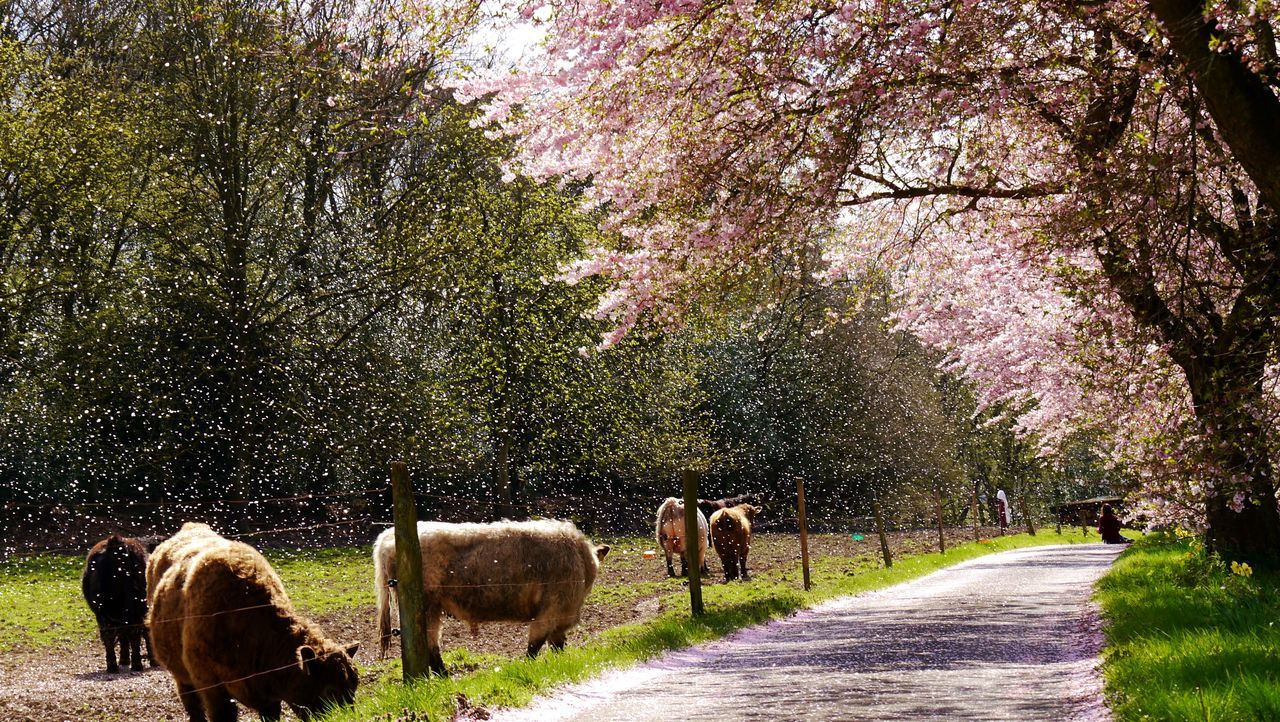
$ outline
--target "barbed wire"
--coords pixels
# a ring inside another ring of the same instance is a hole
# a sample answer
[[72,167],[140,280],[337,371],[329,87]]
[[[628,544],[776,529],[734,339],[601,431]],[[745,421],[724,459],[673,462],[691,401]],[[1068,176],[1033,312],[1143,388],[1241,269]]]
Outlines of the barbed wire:
[[238,539],[248,537],[280,533],[287,533],[312,530],[367,523],[373,525],[372,519],[367,518],[345,521],[329,522],[306,526],[264,530],[224,535],[228,538]]

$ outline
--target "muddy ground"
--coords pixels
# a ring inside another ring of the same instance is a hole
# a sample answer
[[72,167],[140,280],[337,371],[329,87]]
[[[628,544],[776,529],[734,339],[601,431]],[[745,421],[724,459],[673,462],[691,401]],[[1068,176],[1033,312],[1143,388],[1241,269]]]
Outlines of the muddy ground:
[[[101,645],[96,641],[73,645],[11,651],[0,657],[0,719],[9,722],[38,722],[83,720],[180,722],[186,719],[173,691],[171,680],[163,670],[151,667],[142,672],[106,673]],[[581,624],[570,633],[569,645],[578,644],[610,627],[643,621],[662,612],[660,597],[672,593],[666,586],[633,597],[624,605],[588,604],[583,611]],[[485,624],[474,637],[464,624],[448,619],[443,630],[444,650],[462,647],[473,652],[518,657],[524,653],[527,640],[523,624]],[[363,664],[362,686],[375,681],[379,673],[369,670],[367,663],[377,655],[373,603],[315,618],[332,639],[362,643],[357,662]],[[655,546],[618,544],[603,564],[597,586],[626,585],[665,579],[665,563],[660,553],[651,559],[643,559],[643,550]],[[799,585],[799,543],[794,534],[759,534],[753,544],[749,563],[753,573],[780,570]],[[866,565],[876,563],[880,552],[874,535],[857,542],[847,535],[814,535],[809,538],[812,559],[835,556],[860,557]],[[897,555],[938,549],[936,531],[893,532],[890,546]],[[724,583],[720,562],[709,549],[710,584]],[[949,531],[949,544],[972,540],[973,532],[969,528]],[[993,535],[996,530],[986,529],[983,535]],[[390,654],[399,654],[395,644]]]

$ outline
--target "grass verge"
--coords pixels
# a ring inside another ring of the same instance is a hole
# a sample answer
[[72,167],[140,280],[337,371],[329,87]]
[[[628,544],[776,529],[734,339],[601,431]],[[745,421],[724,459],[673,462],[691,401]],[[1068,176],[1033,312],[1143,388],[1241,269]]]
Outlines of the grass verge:
[[1231,564],[1206,553],[1197,541],[1164,535],[1149,537],[1129,548],[1097,586],[1096,596],[1107,620],[1104,665],[1107,692],[1116,720],[1193,720],[1204,721],[1280,720],[1280,574],[1232,572]]
[[943,554],[931,553],[901,557],[892,568],[869,567],[864,560],[856,560],[861,570],[851,574],[849,560],[825,559],[811,567],[813,590],[806,593],[799,588],[800,570],[758,575],[750,582],[710,586],[703,589],[705,615],[693,619],[679,592],[661,600],[665,612],[643,623],[610,628],[584,645],[542,655],[536,659],[477,658],[457,649],[444,654],[447,667],[474,671],[445,678],[432,678],[406,685],[398,682],[397,660],[389,663],[393,673],[358,696],[355,706],[326,715],[323,722],[355,722],[359,721],[412,722],[452,718],[460,704],[489,707],[527,705],[534,696],[558,685],[580,681],[611,668],[624,668],[667,651],[715,639],[738,629],[797,611],[825,600],[893,585],[959,562],[995,552],[1030,546],[1097,541],[1096,536],[1082,537],[1077,533],[1060,535],[1045,530],[1034,536],[1022,534],[958,546]]

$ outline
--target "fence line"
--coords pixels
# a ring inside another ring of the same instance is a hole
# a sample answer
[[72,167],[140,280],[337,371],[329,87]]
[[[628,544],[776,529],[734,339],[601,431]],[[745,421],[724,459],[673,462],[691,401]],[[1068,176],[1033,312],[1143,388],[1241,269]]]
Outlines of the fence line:
[[[211,499],[189,500],[135,501],[124,500],[113,502],[31,502],[7,501],[0,504],[5,509],[22,508],[54,510],[59,509],[111,507],[127,506],[134,507],[168,507],[205,506],[225,504],[230,505],[245,505],[291,501],[360,496],[390,491],[390,485],[354,491],[251,499]],[[525,500],[506,501],[414,491],[415,497],[468,503],[479,505],[517,507],[535,505],[547,502],[562,503],[611,501],[628,502],[633,501],[625,497],[599,497],[571,496],[557,497],[543,496]]]
[[[361,524],[376,526],[380,524],[367,517],[359,519],[344,521],[322,523],[306,526],[250,531],[252,532],[222,534],[226,538],[235,540],[246,537],[252,537],[273,534],[294,532]],[[17,550],[9,557],[17,558],[48,554],[77,553],[87,553],[88,547],[63,547],[61,548],[49,548]]]
[[270,534],[303,531],[366,523],[373,524],[370,518],[367,517],[360,519],[345,521],[322,523],[308,526],[263,530],[234,534],[227,534],[226,537],[236,539]]
[[[526,500],[509,502],[455,495],[415,491],[414,497],[473,506],[489,507],[528,508],[553,514],[571,512],[580,506],[593,513],[592,517],[609,517],[607,507],[601,508],[601,502],[620,502],[618,506],[629,509],[632,514],[639,499],[614,496],[608,498],[576,496],[550,497],[544,496]],[[390,492],[388,485],[352,491],[245,500],[241,499],[209,499],[190,501],[127,502],[120,504],[101,502],[78,504],[41,504],[18,502],[5,502],[3,508],[73,509],[118,506],[160,508],[177,507],[184,509],[222,504],[246,505],[361,496]],[[229,538],[248,538],[350,526],[365,523],[375,526],[392,526],[391,522],[376,522],[367,516],[360,519],[334,521],[294,527],[255,530],[225,535]],[[14,545],[11,552],[0,549],[0,557],[20,557],[44,554],[85,553],[88,547],[33,548],[19,549]],[[791,516],[762,519],[761,528],[774,524],[785,524],[795,519]],[[147,536],[135,531],[129,536]],[[464,511],[459,509],[446,509],[446,511]]]
[[114,502],[54,502],[42,503],[11,501],[2,503],[4,508],[25,508],[42,509],[116,507],[124,505],[136,507],[199,506],[226,504],[231,505],[242,505],[359,496],[390,491],[390,486],[385,486],[361,490],[320,494],[307,494],[284,497],[272,497],[253,499],[210,499],[188,500],[134,501],[125,500]]

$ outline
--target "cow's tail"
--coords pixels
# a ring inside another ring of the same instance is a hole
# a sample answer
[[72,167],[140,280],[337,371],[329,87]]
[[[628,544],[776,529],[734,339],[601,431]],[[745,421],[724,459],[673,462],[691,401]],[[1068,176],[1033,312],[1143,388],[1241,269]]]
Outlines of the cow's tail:
[[393,534],[380,535],[374,546],[373,557],[375,572],[374,581],[377,604],[377,630],[379,641],[380,659],[386,657],[392,636],[390,603],[391,589],[390,582],[395,578],[395,542]]

